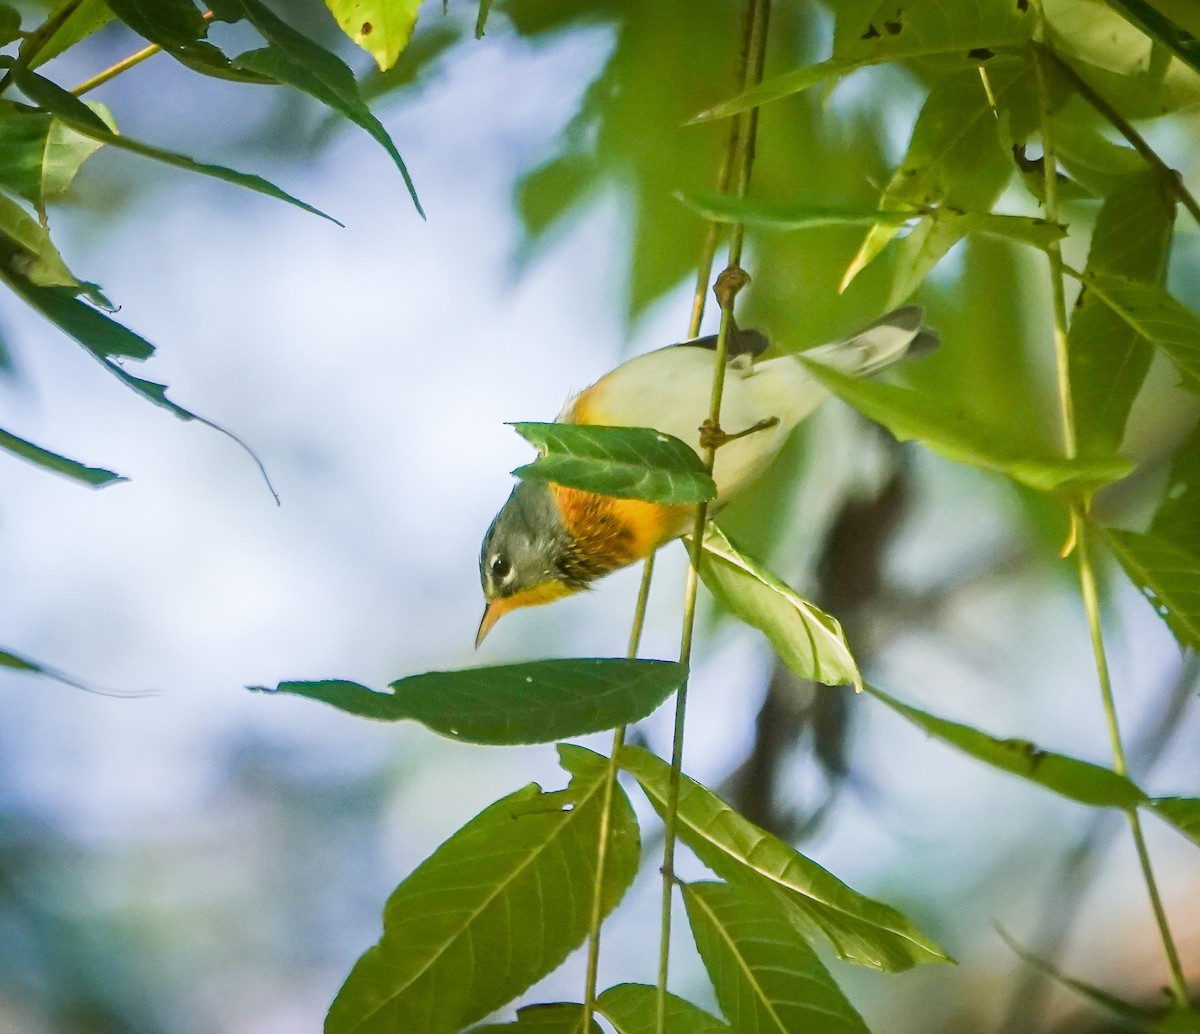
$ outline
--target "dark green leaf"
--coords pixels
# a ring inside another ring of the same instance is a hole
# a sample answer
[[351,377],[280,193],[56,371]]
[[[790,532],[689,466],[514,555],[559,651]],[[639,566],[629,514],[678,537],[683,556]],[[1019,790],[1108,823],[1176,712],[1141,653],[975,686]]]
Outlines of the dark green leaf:
[[1016,441],[1010,431],[965,418],[952,402],[907,388],[855,378],[812,361],[804,361],[808,369],[825,387],[865,415],[886,427],[899,441],[916,440],[953,461],[1000,473],[1039,491],[1093,487],[1125,477],[1133,468],[1133,464],[1121,457],[1070,460],[1048,454],[1044,446]]
[[[1068,341],[1070,380],[1079,450],[1085,454],[1110,454],[1120,447],[1129,411],[1148,370],[1153,351],[1151,343],[1092,292],[1085,290],[1072,316]],[[1176,208],[1174,194],[1158,170],[1146,170],[1124,177],[1104,201],[1094,230],[1086,272],[1090,276],[1113,275],[1156,285],[1160,284],[1165,270]]]
[[44,673],[45,669],[35,662],[0,648],[0,667],[31,673]]
[[0,47],[20,38],[21,15],[17,10],[8,4],[0,4]]
[[716,486],[696,452],[680,439],[649,428],[586,426],[572,424],[519,422],[511,425],[543,454],[539,459],[512,472],[525,480],[549,481],[569,487],[605,495],[665,504],[694,504],[717,497]]
[[291,27],[258,0],[221,0],[213,8],[222,17],[233,15],[246,18],[270,44],[268,48],[245,53],[234,60],[235,66],[263,74],[308,94],[361,127],[387,151],[399,170],[419,213],[425,216],[405,164],[386,130],[362,100],[353,72],[341,59]]
[[[360,958],[328,1011],[326,1034],[452,1034],[499,1008],[556,967],[587,937],[593,895],[581,890],[595,885],[598,840],[604,812],[607,759],[581,748],[560,745],[560,760],[573,777],[567,790],[545,794],[534,784],[493,804],[447,840],[396,889],[385,908],[383,938]],[[639,852],[637,823],[628,801],[618,784],[614,790],[609,816],[609,844],[603,893],[603,913],[613,909],[636,876]]]
[[1200,798],[1160,797],[1150,800],[1150,808],[1163,819],[1173,825],[1200,846]]
[[774,906],[771,899],[734,885],[708,882],[683,885],[683,895],[693,935],[723,1011],[736,1031],[793,1034],[819,1031],[823,1034],[867,1034],[866,1026],[803,937]]
[[0,448],[49,470],[93,487],[101,487],[127,479],[107,469],[90,467],[42,448],[0,429]]
[[1102,528],[1104,539],[1129,576],[1169,627],[1183,649],[1200,650],[1200,555],[1155,535]]
[[674,662],[622,659],[559,659],[418,675],[392,682],[390,693],[378,693],[356,683],[337,680],[280,683],[276,691],[315,699],[359,716],[388,721],[413,719],[444,735],[469,742],[496,744],[551,742],[629,724],[650,714],[685,681],[686,668]]
[[839,622],[800,596],[757,561],[742,554],[715,525],[710,523],[706,528],[700,572],[705,584],[718,600],[741,619],[765,634],[780,658],[797,676],[833,686],[846,685],[861,687],[861,677]]
[[1063,796],[1085,805],[1128,809],[1146,803],[1146,795],[1126,778],[1104,767],[1056,753],[1045,751],[1026,740],[995,738],[973,727],[939,718],[898,701],[868,684],[868,692],[932,736],[991,766],[1021,777]]
[[1200,529],[1200,425],[1197,426],[1187,439],[1177,448],[1166,487],[1150,528],[1152,533],[1186,550],[1196,550]]
[[[564,1003],[527,1006],[518,1010],[516,1021],[509,1023],[489,1024],[473,1028],[467,1034],[546,1034],[583,1034],[585,1013],[583,1005]],[[594,1018],[587,1029],[590,1034],[604,1034]]]
[[62,53],[101,28],[113,19],[114,15],[103,0],[62,0],[47,16],[46,20],[26,38],[19,51],[19,59],[30,68],[36,68]]
[[325,0],[326,5],[348,37],[373,56],[381,72],[392,68],[411,39],[422,0]]
[[[621,984],[608,989],[600,995],[597,1001],[598,1010],[612,1023],[618,1034],[657,1034],[657,988],[651,985],[637,984]],[[666,999],[665,1034],[728,1034],[731,1028],[686,1000],[668,993]]]
[[[898,972],[917,964],[952,960],[896,910],[855,892],[822,867],[754,824],[698,783],[685,776],[681,779],[678,810],[679,836],[706,866],[729,882],[747,885],[776,898],[779,913],[798,919],[803,929],[816,929],[828,939],[841,959],[883,971]],[[670,767],[662,760],[642,749],[625,747],[618,756],[621,767],[634,776],[659,814],[664,814],[669,794]]]
[[1194,35],[1175,23],[1145,0],[1107,0],[1108,4],[1153,39],[1165,46],[1196,71],[1200,72],[1200,42]]

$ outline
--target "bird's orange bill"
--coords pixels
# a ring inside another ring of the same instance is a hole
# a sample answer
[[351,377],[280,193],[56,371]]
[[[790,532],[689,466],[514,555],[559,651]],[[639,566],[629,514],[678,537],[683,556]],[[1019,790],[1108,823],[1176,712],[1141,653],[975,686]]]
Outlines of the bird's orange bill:
[[564,582],[556,581],[548,581],[541,584],[506,597],[493,599],[487,603],[476,637],[475,645],[477,649],[490,631],[503,615],[511,611],[522,607],[546,604],[577,591]]

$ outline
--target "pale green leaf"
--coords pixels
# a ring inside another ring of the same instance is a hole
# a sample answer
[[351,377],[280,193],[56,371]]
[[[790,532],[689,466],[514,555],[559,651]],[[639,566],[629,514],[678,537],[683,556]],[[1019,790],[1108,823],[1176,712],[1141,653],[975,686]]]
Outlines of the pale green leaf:
[[867,1034],[867,1027],[799,932],[774,906],[772,899],[736,885],[706,882],[683,885],[682,890],[691,930],[723,1011],[735,1031],[768,1034]]
[[[39,203],[44,205],[46,201],[60,196],[67,191],[83,164],[103,146],[103,142],[84,135],[57,119],[51,119],[47,130],[41,164],[40,193]],[[99,103],[89,102],[88,106],[115,132],[116,127],[110,111]]]
[[[750,821],[698,783],[682,775],[679,792],[678,835],[706,866],[729,882],[746,884],[777,897],[777,909],[826,936],[841,959],[882,971],[899,972],[916,964],[951,961],[948,955],[895,909],[857,893],[822,867]],[[625,747],[617,757],[622,767],[634,776],[659,814],[664,814],[669,796],[670,769],[666,762],[639,748]]]
[[391,683],[390,692],[376,692],[356,683],[340,680],[281,682],[274,691],[318,700],[352,714],[381,721],[416,720],[442,735],[474,743],[503,744],[551,742],[626,725],[646,717],[685,681],[686,667],[675,662],[619,658],[611,659],[557,659],[416,675]]
[[46,20],[27,37],[19,51],[20,60],[32,69],[49,61],[89,36],[113,20],[114,16],[104,0],[62,0],[47,15]]
[[715,194],[678,194],[679,199],[690,208],[710,220],[726,223],[742,223],[763,229],[792,230],[836,226],[871,226],[878,222],[899,228],[923,213],[916,209],[882,213],[871,207],[845,208],[762,200]]
[[0,193],[0,234],[16,248],[5,249],[9,252],[1,258],[37,287],[62,287],[79,288],[79,283],[66,266],[61,256],[52,242],[45,226],[9,197]]
[[1107,0],[1108,4],[1150,37],[1165,46],[1193,69],[1200,72],[1200,41],[1193,34],[1174,22],[1163,13],[1145,0]]
[[421,0],[324,0],[327,6],[346,35],[371,55],[381,70],[386,71],[394,65],[411,38],[416,23]]
[[512,472],[524,480],[548,481],[581,490],[622,498],[633,498],[661,504],[696,504],[716,497],[716,486],[696,452],[679,438],[648,428],[587,426],[564,423],[542,423],[520,422],[511,425],[543,454],[539,459]]
[[[629,983],[615,986],[603,992],[597,1000],[598,1011],[610,1021],[618,1034],[657,1034],[657,988],[651,985]],[[665,1034],[729,1034],[730,1028],[724,1023],[687,1001],[669,993],[666,998]]]
[[[495,1011],[559,965],[585,939],[589,926],[599,838],[604,809],[607,759],[580,747],[559,746],[560,760],[573,777],[567,790],[545,794],[534,784],[493,804],[447,840],[398,887],[385,907],[383,937],[359,959],[329,1010],[326,1034],[451,1034]],[[636,876],[639,853],[637,821],[620,785],[614,787],[609,817],[609,842],[602,901],[604,915],[613,909]]]
[[951,401],[907,388],[851,377],[808,359],[805,366],[825,387],[868,417],[884,426],[900,441],[916,440],[951,460],[999,473],[1040,491],[1069,490],[1094,487],[1125,477],[1134,465],[1121,457],[1080,459],[1068,459],[1048,454],[1044,446],[1016,441],[1011,431],[966,418]]
[[706,526],[700,574],[705,584],[718,600],[741,619],[764,633],[783,662],[799,677],[831,685],[852,685],[861,688],[861,676],[838,621],[801,597],[760,563],[741,553],[715,524]]
[[0,428],[0,448],[46,469],[92,487],[102,487],[127,479],[112,471],[101,468],[94,468],[37,446]]
[[[1200,554],[1152,534],[1144,534],[1102,528],[1104,539],[1131,579],[1166,623],[1183,649],[1200,650]],[[1200,544],[1200,538],[1192,540]]]

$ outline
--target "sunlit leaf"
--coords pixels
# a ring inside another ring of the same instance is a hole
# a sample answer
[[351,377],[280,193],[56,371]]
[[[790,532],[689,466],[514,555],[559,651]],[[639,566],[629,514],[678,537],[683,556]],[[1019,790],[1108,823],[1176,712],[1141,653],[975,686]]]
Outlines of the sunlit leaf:
[[[100,142],[82,135],[53,117],[42,112],[0,106],[0,186],[26,200],[42,211],[47,201],[64,193],[83,163],[102,146]],[[111,114],[102,104],[88,104],[94,114],[115,129]]]
[[424,214],[406,166],[387,131],[362,100],[353,72],[341,59],[294,29],[258,0],[216,0],[210,5],[221,19],[247,19],[270,44],[268,48],[247,52],[234,60],[234,66],[264,74],[311,96],[364,129],[389,155],[400,172],[418,212]]
[[325,0],[327,6],[347,36],[371,55],[381,70],[385,71],[393,66],[411,39],[422,0]]
[[[778,897],[777,907],[783,915],[798,916],[804,929],[817,929],[830,942],[841,959],[883,971],[902,971],[916,964],[951,961],[945,953],[895,909],[857,893],[825,869],[748,820],[700,784],[683,775],[680,785],[678,813],[679,836],[706,866],[722,878],[734,883],[743,883]],[[669,794],[670,767],[645,749],[625,747],[617,757],[622,767],[635,778],[659,814],[664,814]]]
[[1143,593],[1184,649],[1200,650],[1200,554],[1152,534],[1142,534],[1112,529],[1101,529],[1105,541],[1134,583]]
[[[40,203],[43,207],[46,201],[60,196],[67,191],[83,164],[103,146],[103,142],[84,135],[57,119],[50,119],[46,135],[41,166]],[[115,133],[116,129],[111,112],[101,104],[89,102],[88,105]]]
[[995,738],[976,728],[937,717],[898,701],[868,684],[866,691],[932,736],[991,766],[1021,777],[1063,796],[1085,805],[1128,809],[1146,803],[1147,797],[1136,785],[1114,771],[1082,760],[1043,750],[1027,740]]
[[[488,1024],[472,1028],[467,1034],[538,1034],[583,1034],[585,1013],[583,1005],[564,1003],[527,1006],[518,1010],[516,1020],[509,1023]],[[604,1034],[594,1018],[586,1029],[591,1034]]]
[[[657,1034],[657,987],[643,984],[621,984],[604,991],[597,1000],[598,1009],[612,1024],[618,1034]],[[724,1023],[687,1001],[669,993],[666,997],[665,1034],[728,1034],[730,1028]]]
[[2,258],[35,285],[42,287],[79,287],[79,283],[68,269],[49,236],[47,229],[16,202],[0,193],[0,236],[12,243]]
[[126,479],[110,470],[88,466],[37,446],[0,428],[0,448],[53,472],[93,487],[103,487]]
[[1041,491],[1092,487],[1122,478],[1133,469],[1133,464],[1121,457],[1076,459],[1072,460],[1047,454],[1044,446],[1015,440],[1011,431],[966,418],[951,401],[898,386],[851,377],[812,361],[806,361],[807,368],[825,387],[871,419],[885,426],[899,441],[916,440],[949,459],[1006,475],[1018,482]]
[[317,700],[358,716],[387,721],[413,719],[444,735],[469,742],[496,744],[551,742],[632,723],[648,715],[685,681],[686,668],[676,662],[622,659],[558,659],[417,675],[396,681],[383,694],[346,680],[280,682],[276,691]]
[[716,486],[696,452],[680,439],[649,428],[587,426],[564,423],[543,423],[519,422],[511,425],[543,454],[539,459],[512,472],[524,480],[548,481],[577,489],[620,498],[632,498],[664,504],[693,504],[716,497]]
[[[385,907],[383,938],[360,958],[330,1008],[325,1027],[327,1034],[393,1034],[400,1031],[427,1034],[452,1034],[499,1008],[556,967],[587,937],[593,896],[580,890],[595,886],[598,842],[604,810],[607,759],[580,747],[559,746],[560,760],[573,777],[567,790],[547,794],[533,784],[493,804],[447,840],[397,888]],[[615,787],[609,817],[609,841],[602,902],[604,915],[613,909],[632,882],[638,867],[639,847],[636,819],[620,786]]]
[[741,553],[715,525],[710,523],[706,528],[700,574],[705,584],[718,600],[737,616],[766,635],[780,658],[797,676],[833,686],[848,685],[861,686],[861,677],[839,622],[800,596],[757,561]]
[[693,935],[722,1009],[736,1031],[800,1034],[813,1030],[826,1034],[867,1034],[867,1028],[806,941],[773,904],[772,899],[735,885],[708,882],[684,884],[682,891]]
[[1179,797],[1158,797],[1150,800],[1150,809],[1182,832],[1194,842],[1200,845],[1200,799]]
[[[1072,316],[1068,340],[1070,380],[1079,450],[1086,454],[1111,454],[1120,446],[1129,412],[1149,367],[1153,349],[1149,341],[1092,292],[1085,290]],[[1159,170],[1144,170],[1126,177],[1106,198],[1098,216],[1089,253],[1086,273],[1091,276],[1114,275],[1156,285],[1162,283],[1175,215],[1175,196]]]
[[20,59],[31,68],[36,68],[67,50],[114,19],[114,15],[104,0],[62,0],[47,15],[46,20],[27,37],[19,51]]

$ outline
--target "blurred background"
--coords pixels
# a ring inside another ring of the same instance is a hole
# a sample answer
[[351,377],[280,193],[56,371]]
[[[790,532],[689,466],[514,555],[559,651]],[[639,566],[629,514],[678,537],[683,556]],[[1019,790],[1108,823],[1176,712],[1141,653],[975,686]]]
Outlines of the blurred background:
[[[161,55],[96,91],[131,135],[265,176],[344,221],[345,230],[238,189],[105,150],[89,163],[50,221],[67,261],[122,306],[119,318],[162,349],[146,368],[180,403],[233,430],[258,451],[283,501],[278,509],[250,459],[226,438],[145,404],[9,294],[0,299],[0,420],[9,430],[132,479],[96,493],[0,455],[0,631],[6,646],[105,687],[154,695],[122,700],[0,670],[0,1031],[15,1034],[290,1034],[315,1030],[355,958],[376,939],[386,894],[446,836],[500,794],[532,781],[562,786],[552,747],[484,748],[447,742],[417,727],[370,724],[309,702],[246,692],[245,686],[335,676],[377,687],[412,672],[553,655],[619,655],[624,649],[639,573],[625,570],[586,595],[507,617],[476,656],[479,541],[529,449],[503,422],[553,418],[564,399],[625,357],[683,336],[704,226],[671,193],[711,189],[726,136],[723,124],[680,128],[687,117],[732,93],[739,5],[721,0],[497,3],[483,41],[472,38],[476,9],[453,0],[447,15],[427,2],[411,48],[388,78],[371,77],[374,107],[403,152],[429,217],[420,221],[394,169],[370,139],[288,92],[201,79]],[[1076,975],[1133,999],[1158,1003],[1167,972],[1125,825],[986,769],[925,738],[869,698],[799,683],[775,666],[765,640],[708,609],[691,698],[685,768],[855,887],[902,908],[960,962],[887,977],[831,961],[836,977],[876,1032],[1120,1030],[1017,960],[996,926]],[[727,516],[730,534],[841,619],[870,681],[935,712],[1107,765],[1107,741],[1073,564],[1058,558],[1067,522],[1053,507],[1008,483],[896,443],[835,401],[813,419],[766,482]],[[1004,243],[975,237],[956,248],[918,294],[945,347],[900,375],[1016,430],[1053,409],[1045,266]],[[764,110],[753,191],[760,197],[871,205],[902,154],[925,89],[907,71],[878,68]],[[1106,584],[1111,660],[1135,776],[1156,793],[1196,794],[1200,781],[1198,671],[1134,589],[1115,575]],[[744,315],[790,351],[851,331],[881,312],[891,279],[886,255],[841,296],[836,288],[861,231],[828,229],[751,238]],[[1166,456],[1199,415],[1156,366],[1125,443],[1145,472],[1099,500],[1109,520],[1137,528]],[[600,984],[654,979],[658,826],[632,788],[646,834],[644,873],[606,928]],[[1200,980],[1200,870],[1194,846],[1152,818],[1146,832],[1188,974]],[[826,55],[833,23],[820,5],[776,4],[768,74]],[[659,564],[644,647],[650,657],[676,654],[684,555],[672,545]],[[46,68],[61,83],[83,80],[142,45],[115,25]],[[1200,184],[1200,121],[1187,110],[1146,128],[1169,163]],[[1200,237],[1184,215],[1173,246],[1171,288],[1200,308]],[[712,1005],[680,910],[672,989]],[[576,956],[525,1000],[578,999],[583,969]],[[368,73],[318,2],[304,2],[306,28]],[[667,708],[636,729],[655,751],[670,751]],[[1080,201],[1066,214],[1082,225],[1096,208]]]

